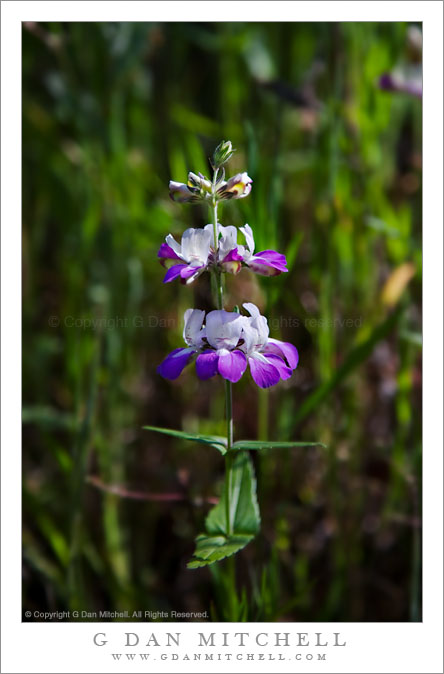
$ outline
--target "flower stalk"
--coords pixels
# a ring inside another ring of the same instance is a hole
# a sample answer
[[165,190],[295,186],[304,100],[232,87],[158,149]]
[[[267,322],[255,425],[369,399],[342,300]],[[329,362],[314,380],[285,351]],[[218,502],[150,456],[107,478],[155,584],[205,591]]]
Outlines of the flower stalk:
[[225,387],[226,413],[227,431],[227,452],[225,456],[225,479],[226,501],[226,522],[227,536],[232,536],[231,498],[232,484],[232,452],[231,450],[233,442],[233,425],[232,402],[232,383],[226,380]]
[[[275,276],[288,271],[285,255],[273,250],[256,251],[253,230],[249,225],[224,227],[218,220],[218,202],[248,197],[252,188],[252,180],[245,171],[225,180],[225,164],[234,152],[230,141],[223,141],[216,149],[211,161],[213,175],[211,181],[202,174],[189,173],[187,184],[170,181],[170,197],[178,203],[207,203],[211,216],[211,222],[200,229],[189,228],[183,232],[180,243],[169,233],[157,254],[161,264],[167,268],[164,284],[177,279],[188,285],[196,280],[205,272],[210,272],[212,288],[217,309],[209,312],[193,308],[187,309],[184,315],[184,347],[174,349],[159,365],[157,371],[164,378],[175,381],[190,363],[195,363],[196,374],[203,382],[218,375],[225,380],[226,437],[192,434],[174,430],[145,427],[150,430],[191,439],[218,449],[225,457],[225,476],[223,493],[218,503],[208,514],[205,521],[205,531],[197,536],[194,556],[187,568],[197,568],[218,562],[228,557],[227,578],[233,621],[238,614],[235,583],[234,554],[245,547],[260,531],[260,518],[254,469],[249,450],[276,445],[276,443],[241,440],[234,442],[232,383],[238,382],[249,368],[252,380],[263,390],[291,377],[298,364],[298,351],[293,344],[270,337],[267,319],[253,303],[247,301],[241,304],[247,315],[238,309],[227,311],[224,305],[224,273],[237,274],[243,269],[264,276]],[[239,231],[246,243],[238,243]],[[292,443],[277,443],[281,446],[296,446]]]
[[[225,458],[225,500],[226,510],[225,512],[227,537],[232,536],[231,500],[232,480],[232,457],[230,452],[233,442],[233,425],[232,398],[232,383],[226,379],[225,384],[225,406],[227,430],[227,452]],[[219,240],[217,214],[217,201],[216,186],[219,167],[215,167],[213,176],[212,189],[213,198],[212,203],[212,214],[214,237],[214,246],[216,261],[218,256]],[[223,288],[221,273],[217,265],[215,269],[217,301],[219,311],[224,309]]]
[[[216,190],[216,185],[218,172],[219,168],[215,168],[212,183],[212,219],[214,243],[215,259],[217,260],[219,244],[218,226],[217,215],[218,204]],[[215,267],[216,284],[217,306],[219,310],[223,310],[223,289],[221,273],[217,265]]]

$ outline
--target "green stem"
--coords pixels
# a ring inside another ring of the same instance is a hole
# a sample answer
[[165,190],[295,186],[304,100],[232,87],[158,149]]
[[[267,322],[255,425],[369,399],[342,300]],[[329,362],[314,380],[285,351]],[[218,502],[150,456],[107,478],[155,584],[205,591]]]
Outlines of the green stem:
[[226,521],[227,535],[229,536],[233,533],[232,530],[231,505],[230,498],[232,486],[232,453],[230,452],[233,442],[233,426],[232,403],[232,383],[226,380],[225,385],[226,411],[227,429],[227,452],[225,456],[225,480],[226,502]]
[[[214,238],[215,254],[216,261],[217,261],[218,241],[217,201],[215,188],[216,184],[218,169],[216,169],[214,173],[212,186],[213,190],[212,208],[213,234]],[[219,310],[223,309],[223,289],[221,273],[217,266],[215,268],[217,295],[217,305]]]
[[[233,525],[231,513],[231,501],[232,481],[233,473],[232,469],[233,459],[233,453],[230,451],[233,443],[232,383],[225,380],[225,401],[226,421],[227,443],[227,452],[225,456],[225,502],[226,532],[227,538],[233,534]],[[216,289],[216,299],[218,310],[224,310],[224,304],[222,274],[217,264],[218,244],[218,224],[216,186],[218,169],[215,169],[213,177],[212,188],[212,202],[211,206],[214,240],[214,251],[216,264],[214,270],[214,274]],[[237,595],[236,590],[235,559],[231,556],[227,561],[226,567],[227,575],[227,587],[230,610],[230,621],[236,620]]]
[[232,402],[232,383],[226,379],[225,384],[226,406],[227,432],[227,448],[229,452],[233,444],[233,425]]
[[[227,452],[225,462],[225,466],[226,470],[225,475],[226,509],[226,526],[227,536],[232,535],[231,506],[230,498],[232,483],[232,456],[230,452],[233,442],[233,424],[232,401],[232,383],[226,380],[225,385],[225,400],[227,431]],[[215,168],[212,185],[212,215],[214,239],[215,259],[217,263],[218,241],[217,200],[216,193],[216,185],[218,170]],[[217,301],[218,309],[222,310],[224,306],[223,295],[223,287],[221,273],[216,265],[215,272],[217,293]]]

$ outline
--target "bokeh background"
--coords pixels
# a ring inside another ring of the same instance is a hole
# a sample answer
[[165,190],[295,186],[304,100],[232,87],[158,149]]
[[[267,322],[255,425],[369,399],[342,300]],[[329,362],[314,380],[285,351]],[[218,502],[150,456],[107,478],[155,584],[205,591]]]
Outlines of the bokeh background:
[[221,206],[221,223],[253,226],[258,249],[275,248],[287,254],[290,272],[275,279],[259,278],[245,271],[227,279],[228,305],[254,300],[268,316],[272,335],[298,345],[301,363],[292,379],[262,393],[247,376],[233,389],[236,438],[323,441],[329,448],[255,452],[262,532],[237,558],[237,582],[244,599],[239,619],[309,621],[419,621],[421,613],[421,100],[404,92],[383,90],[378,83],[384,73],[410,73],[420,68],[420,27],[397,23],[79,23],[23,24],[23,610],[209,610],[212,620],[227,620],[222,565],[193,571],[185,569],[208,508],[220,492],[224,467],[218,451],[142,431],[144,424],[223,434],[224,397],[220,381],[199,382],[191,367],[173,384],[156,375],[156,366],[171,349],[181,345],[182,315],[187,307],[213,308],[206,276],[190,287],[162,283],[164,273],[155,256],[166,235],[208,222],[204,207],[175,205],[168,197],[168,179],[184,181],[188,170],[208,172],[208,158],[218,141],[230,138],[237,149],[228,174],[246,170],[255,182],[250,197]]

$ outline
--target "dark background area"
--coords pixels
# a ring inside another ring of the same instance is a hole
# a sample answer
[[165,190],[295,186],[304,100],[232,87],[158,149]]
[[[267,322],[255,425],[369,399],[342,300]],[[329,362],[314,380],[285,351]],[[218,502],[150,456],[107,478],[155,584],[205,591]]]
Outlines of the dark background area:
[[23,610],[211,610],[212,619],[224,620],[223,567],[185,569],[210,502],[220,494],[224,462],[214,449],[153,435],[140,428],[145,424],[223,435],[224,399],[221,381],[200,382],[191,367],[174,383],[161,380],[155,368],[169,351],[182,345],[182,316],[187,307],[213,308],[207,275],[189,287],[162,283],[164,272],[155,255],[166,235],[209,222],[204,207],[173,204],[168,197],[168,180],[185,181],[188,170],[208,172],[208,158],[219,141],[230,138],[237,150],[228,173],[247,170],[254,182],[250,197],[222,205],[219,218],[224,225],[252,225],[258,250],[271,247],[287,254],[290,272],[272,280],[244,272],[227,279],[228,306],[253,300],[268,317],[272,336],[297,345],[301,363],[291,379],[264,393],[255,387],[249,375],[234,387],[235,438],[322,441],[328,449],[265,450],[254,455],[262,522],[262,533],[237,558],[238,587],[246,589],[248,620],[337,621],[417,621],[421,616],[421,101],[405,94],[379,90],[379,76],[418,60],[409,41],[409,26],[401,23],[161,23],[29,23],[23,25]]

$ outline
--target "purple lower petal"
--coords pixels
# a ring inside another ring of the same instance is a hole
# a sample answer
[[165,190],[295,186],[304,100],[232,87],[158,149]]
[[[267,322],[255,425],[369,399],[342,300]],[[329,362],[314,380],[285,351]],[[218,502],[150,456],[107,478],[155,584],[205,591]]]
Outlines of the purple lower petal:
[[262,388],[267,388],[278,383],[280,379],[280,375],[279,371],[272,363],[263,361],[253,357],[249,357],[249,362],[251,374],[253,379],[258,386]]
[[184,264],[179,264],[177,265],[171,266],[166,273],[164,279],[163,278],[163,283],[167,283],[172,281],[178,277],[179,276],[181,276],[181,273],[185,266]]
[[229,273],[236,274],[240,271],[242,267],[243,257],[236,248],[231,250],[223,259],[221,265],[224,271]]
[[171,247],[166,243],[162,243],[158,252],[158,257],[164,259],[180,259]]
[[218,373],[218,362],[219,358],[215,351],[208,351],[197,356],[196,362],[196,370],[198,377],[202,380],[206,380],[214,376]]
[[269,249],[255,253],[254,257],[265,259],[269,261],[280,265],[286,267],[286,259],[285,255],[270,249]]
[[234,383],[240,380],[246,369],[247,365],[247,360],[245,355],[239,350],[229,351],[225,349],[219,350],[218,359],[218,370],[222,377]]
[[223,258],[222,263],[237,261],[242,262],[243,260],[243,256],[239,254],[239,253],[237,248],[233,249]]
[[290,343],[280,341],[275,339],[269,338],[266,346],[264,350],[265,355],[272,353],[284,358],[288,364],[289,367],[294,370],[297,367],[299,359],[299,355],[297,350],[295,346]]
[[196,267],[185,265],[180,272],[180,274],[181,278],[185,280],[188,279],[196,274],[197,275],[204,267],[204,265],[203,265]]
[[192,357],[194,353],[196,353],[195,349],[189,348],[179,348],[172,351],[157,368],[157,372],[164,378],[172,380],[176,379],[181,373]]
[[252,262],[248,262],[248,265],[251,270],[257,274],[265,276],[275,276],[281,274],[281,270],[278,269],[266,263],[261,263],[261,261],[256,261],[256,260]]
[[285,362],[280,356],[272,354],[266,354],[265,356],[268,362],[270,362],[278,371],[281,379],[285,380],[291,377],[293,370],[287,366]]
[[286,259],[284,255],[272,250],[265,250],[254,255],[247,263],[254,272],[264,275],[276,275],[283,272],[288,272]]

